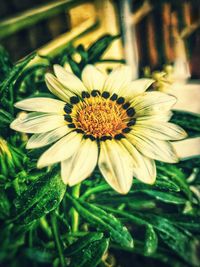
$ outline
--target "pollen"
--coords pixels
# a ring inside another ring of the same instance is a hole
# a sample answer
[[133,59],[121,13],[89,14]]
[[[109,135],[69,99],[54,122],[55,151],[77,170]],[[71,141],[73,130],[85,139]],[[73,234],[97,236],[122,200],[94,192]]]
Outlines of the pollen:
[[122,106],[116,102],[99,95],[99,96],[87,98],[87,99],[75,106],[75,108],[73,111],[73,122],[76,128],[80,129],[87,135],[92,135],[93,137],[101,139],[103,137],[110,137],[114,138],[117,135],[121,134],[127,126],[127,119],[129,119],[126,110],[124,110]]

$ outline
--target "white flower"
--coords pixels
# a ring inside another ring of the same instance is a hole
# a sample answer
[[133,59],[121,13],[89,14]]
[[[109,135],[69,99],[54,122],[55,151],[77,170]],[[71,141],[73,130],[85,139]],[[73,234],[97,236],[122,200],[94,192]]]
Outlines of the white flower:
[[16,119],[11,123],[11,128],[22,132],[33,133],[27,144],[28,149],[38,148],[55,143],[43,153],[37,162],[39,168],[61,162],[61,174],[63,181],[71,186],[79,183],[90,175],[97,164],[105,180],[118,192],[124,194],[130,190],[133,177],[152,185],[156,178],[155,160],[173,163],[179,161],[169,140],[178,140],[183,138],[187,135],[180,127],[168,122],[172,114],[170,110],[176,101],[175,97],[159,92],[145,92],[148,87],[155,81],[151,79],[142,79],[131,82],[131,72],[128,66],[121,66],[114,70],[107,76],[101,73],[98,69],[91,65],[87,65],[82,72],[82,81],[74,75],[66,71],[60,65],[54,65],[55,76],[51,74],[46,74],[46,82],[50,91],[61,100],[40,97],[27,99],[16,103],[16,107],[23,110],[32,112]]

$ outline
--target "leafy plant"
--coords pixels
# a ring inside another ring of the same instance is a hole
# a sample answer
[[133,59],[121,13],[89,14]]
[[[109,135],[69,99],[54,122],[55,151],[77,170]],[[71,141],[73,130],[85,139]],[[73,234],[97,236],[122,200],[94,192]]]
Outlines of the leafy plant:
[[[118,36],[107,35],[102,37],[86,49],[81,45],[77,47],[70,45],[57,57],[49,59],[48,63],[27,67],[28,63],[34,58],[35,54],[29,56],[17,64],[12,64],[6,51],[1,47],[0,54],[0,71],[2,80],[0,86],[1,103],[0,110],[0,133],[2,146],[0,142],[0,242],[1,246],[0,255],[1,266],[55,266],[89,267],[102,266],[132,266],[130,262],[134,262],[137,267],[142,257],[145,266],[155,266],[155,265],[183,267],[199,267],[200,227],[199,193],[200,187],[199,166],[200,158],[192,158],[174,165],[157,162],[157,182],[153,185],[147,185],[135,180],[129,194],[124,196],[116,193],[104,182],[98,169],[86,180],[80,185],[70,188],[66,187],[59,176],[58,166],[42,170],[36,169],[37,152],[25,151],[26,135],[14,132],[9,127],[15,113],[13,106],[16,101],[28,96],[41,96],[48,95],[44,81],[44,75],[47,69],[52,67],[53,63],[63,64],[67,61],[74,72],[79,76],[84,66],[89,63],[101,62],[103,54],[109,46]],[[199,136],[200,124],[200,119],[198,115],[180,111],[175,111],[172,120],[181,126],[192,136]],[[81,58],[80,62],[76,62],[71,56],[77,52]]]

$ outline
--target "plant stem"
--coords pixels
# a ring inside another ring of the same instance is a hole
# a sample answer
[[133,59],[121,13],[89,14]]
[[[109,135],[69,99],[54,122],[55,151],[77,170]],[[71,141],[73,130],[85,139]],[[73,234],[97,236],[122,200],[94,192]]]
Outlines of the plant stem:
[[124,64],[125,62],[125,60],[123,59],[102,59],[97,62],[99,63],[104,63],[108,62],[113,63],[120,63]]
[[55,242],[58,252],[60,260],[61,267],[65,267],[66,266],[65,262],[65,258],[64,258],[62,246],[60,236],[58,230],[57,224],[57,220],[56,216],[54,212],[52,212],[50,216],[51,216],[51,221],[52,231],[55,241]]
[[103,185],[99,185],[93,188],[87,190],[81,197],[82,200],[84,200],[89,196],[94,193],[96,193],[108,190],[109,189],[110,189],[109,185],[105,184],[101,184]]
[[28,241],[29,243],[29,247],[32,248],[33,246],[33,228],[31,228],[29,232],[29,237]]
[[[79,215],[77,211],[73,208],[71,210],[71,216],[72,228],[72,232],[76,232],[78,231],[79,221]],[[80,182],[79,184],[75,185],[72,190],[72,196],[76,198],[78,198],[80,194],[80,190],[81,184]]]
[[48,224],[48,223],[45,217],[41,217],[43,218],[40,218],[39,223],[40,221],[40,225],[42,229],[47,236],[49,238],[53,237],[52,236],[51,230],[49,225]]

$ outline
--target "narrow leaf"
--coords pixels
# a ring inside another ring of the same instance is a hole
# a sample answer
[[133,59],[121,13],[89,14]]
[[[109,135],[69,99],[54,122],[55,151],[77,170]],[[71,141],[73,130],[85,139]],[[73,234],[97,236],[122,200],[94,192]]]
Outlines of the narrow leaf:
[[171,122],[172,122],[179,125],[180,126],[184,129],[185,129],[189,136],[190,137],[200,136],[200,115],[195,113],[185,111],[175,110],[177,111],[173,111],[173,116],[171,120]]
[[157,249],[158,244],[158,240],[157,235],[155,231],[151,225],[147,225],[146,229],[145,244],[144,250],[144,254],[147,256],[154,254]]
[[77,210],[82,217],[90,223],[90,224],[95,226],[101,230],[109,232],[112,240],[122,246],[127,247],[133,247],[133,240],[129,232],[126,227],[122,225],[120,221],[113,216],[113,215],[106,212],[100,208],[95,206],[96,205],[89,204],[81,200],[76,199],[72,198],[68,193],[67,196],[71,201],[76,210]]
[[140,192],[144,193],[160,201],[167,203],[175,204],[179,205],[181,204],[185,204],[187,200],[183,198],[178,195],[177,195],[170,193],[154,190],[140,190]]
[[158,175],[162,176],[168,179],[173,181],[180,189],[180,190],[184,192],[189,199],[191,199],[191,192],[188,184],[186,178],[187,178],[185,174],[175,165],[163,163],[159,162],[158,164],[157,162],[157,169]]
[[21,194],[14,202],[16,209],[16,217],[12,220],[21,224],[27,224],[47,214],[58,206],[62,199],[64,195],[66,188],[61,179],[59,175],[54,175],[56,174],[52,172],[43,176],[36,181],[35,181],[29,186],[26,191]]
[[88,59],[89,63],[93,63],[98,61],[111,44],[114,40],[119,38],[120,37],[119,35],[113,36],[108,34],[106,35],[105,35],[100,38],[94,43],[90,46],[87,52],[88,52]]
[[12,67],[12,64],[9,56],[6,50],[1,46],[0,47],[0,83],[5,79]]
[[95,267],[100,263],[103,256],[106,251],[107,251],[109,243],[109,239],[103,238],[99,240],[97,240],[91,243],[81,251],[77,254],[75,254],[73,258],[71,260],[70,267]]
[[80,251],[85,247],[86,247],[91,243],[95,241],[100,240],[103,238],[103,233],[99,233],[95,232],[93,233],[89,233],[84,236],[80,238],[75,242],[64,250],[64,255],[68,257],[73,255]]

